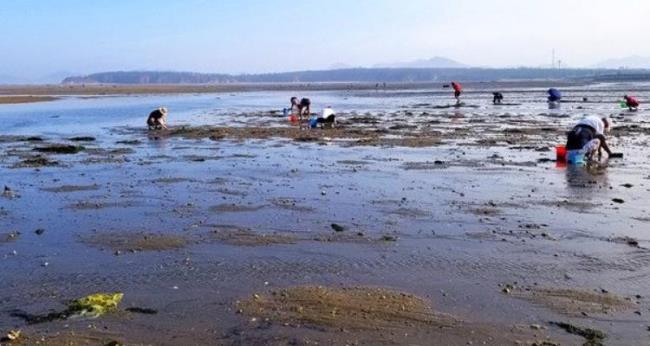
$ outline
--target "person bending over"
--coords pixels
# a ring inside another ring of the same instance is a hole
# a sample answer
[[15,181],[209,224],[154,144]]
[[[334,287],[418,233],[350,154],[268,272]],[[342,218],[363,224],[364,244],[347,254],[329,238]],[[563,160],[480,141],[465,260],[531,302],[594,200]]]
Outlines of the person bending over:
[[300,125],[302,126],[303,118],[308,118],[311,113],[310,106],[311,106],[311,102],[309,98],[302,98],[299,103],[297,97],[291,97],[291,108],[294,113],[298,115]]
[[552,88],[547,91],[548,95],[548,102],[554,103],[556,102],[560,102],[562,98],[561,92],[558,89]]
[[327,106],[323,111],[317,119],[317,124],[322,124],[324,128],[325,127],[333,127],[336,123],[336,115],[334,111],[331,106]]
[[640,105],[638,100],[634,97],[632,96],[624,95],[624,99],[627,107],[628,107],[630,111],[637,111],[639,106]]
[[596,152],[600,157],[603,148],[610,157],[612,153],[606,142],[605,133],[610,129],[610,124],[608,118],[600,118],[596,116],[587,116],[579,121],[573,129],[569,132],[566,146],[569,158],[579,155],[584,155],[588,161],[592,159]]
[[166,120],[168,112],[166,108],[161,107],[151,112],[147,120],[147,123],[149,130],[167,129]]
[[454,91],[454,96],[456,100],[456,104],[459,105],[460,103],[460,97],[463,91],[462,86],[460,83],[453,81],[455,82],[451,82],[451,85]]
[[502,93],[500,92],[493,92],[493,104],[497,105],[498,104],[502,104],[503,98],[504,98]]

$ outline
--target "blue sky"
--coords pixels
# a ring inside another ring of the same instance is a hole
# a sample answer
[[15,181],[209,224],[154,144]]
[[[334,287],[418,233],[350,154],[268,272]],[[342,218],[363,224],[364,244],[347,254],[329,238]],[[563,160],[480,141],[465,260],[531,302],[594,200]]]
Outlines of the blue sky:
[[336,63],[363,66],[439,56],[445,56],[471,65],[490,66],[538,66],[550,63],[552,49],[569,66],[587,66],[608,58],[632,55],[650,55],[650,45],[646,44],[650,23],[646,17],[650,12],[650,2],[645,0],[546,0],[446,0],[179,0],[15,0],[0,4],[0,74],[31,78],[58,72],[83,73],[111,70],[157,69],[207,72],[248,73],[326,68]]

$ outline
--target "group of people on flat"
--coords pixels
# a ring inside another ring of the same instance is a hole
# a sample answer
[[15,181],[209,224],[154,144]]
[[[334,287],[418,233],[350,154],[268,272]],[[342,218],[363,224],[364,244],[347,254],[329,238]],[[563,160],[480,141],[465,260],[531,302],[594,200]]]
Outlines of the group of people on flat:
[[[623,95],[623,101],[621,101],[621,106],[624,107],[629,108],[630,111],[637,111],[641,103],[633,96]],[[561,102],[562,98],[562,94],[557,88],[551,88],[547,90],[548,95],[548,99],[547,99],[550,104],[557,104]],[[455,81],[448,85],[443,86],[448,88],[450,85],[454,92],[454,97],[456,100],[456,106],[461,105],[460,97],[463,92],[463,88],[461,84]],[[498,105],[502,105],[504,98],[503,92],[492,92],[493,98],[493,104]],[[583,101],[588,101],[588,98],[583,98]]]
[[[611,157],[619,157],[623,155],[611,152],[606,140],[606,133],[610,130],[611,121],[606,118],[602,118],[595,116],[587,116],[579,121],[567,134],[566,155],[568,163],[578,163],[586,159],[587,161],[592,160],[595,155],[601,158],[603,149]],[[302,129],[303,123],[308,123],[313,129],[319,126],[326,127],[333,127],[336,123],[336,115],[331,106],[326,107],[319,115],[313,116],[311,112],[311,101],[307,98],[299,99],[293,96],[290,100],[290,108],[284,110],[284,115],[289,117],[292,122],[298,122]],[[151,112],[147,120],[149,130],[167,129],[167,121],[168,109],[161,107]],[[621,104],[633,111],[637,110],[640,102],[634,97],[625,95]],[[559,90],[552,88],[548,90],[548,103],[556,103],[561,101],[562,96]],[[452,82],[451,86],[458,105],[460,104],[460,97],[463,90],[459,82]],[[497,105],[502,103],[504,97],[501,92],[493,92],[493,103]]]

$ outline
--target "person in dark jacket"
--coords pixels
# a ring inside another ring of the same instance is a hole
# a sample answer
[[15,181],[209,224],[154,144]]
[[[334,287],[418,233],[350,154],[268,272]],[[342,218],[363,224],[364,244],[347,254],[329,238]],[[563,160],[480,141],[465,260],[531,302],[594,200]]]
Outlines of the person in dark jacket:
[[166,108],[161,107],[151,112],[147,120],[147,123],[149,130],[167,129],[166,120],[168,112]]
[[502,93],[500,92],[493,92],[493,104],[497,105],[498,104],[502,104],[503,98],[504,98]]
[[558,89],[552,88],[547,91],[548,95],[548,101],[552,103],[559,102],[561,101],[562,97],[561,93]]

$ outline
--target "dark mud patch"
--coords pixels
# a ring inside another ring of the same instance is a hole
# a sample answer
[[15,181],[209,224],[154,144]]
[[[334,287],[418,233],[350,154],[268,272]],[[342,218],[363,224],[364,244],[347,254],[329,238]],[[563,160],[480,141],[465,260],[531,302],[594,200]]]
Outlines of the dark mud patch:
[[611,238],[607,239],[608,241],[619,244],[623,244],[627,245],[631,247],[640,248],[640,245],[638,240],[630,237],[618,237],[614,238]]
[[66,208],[79,211],[88,210],[97,210],[115,208],[128,208],[137,205],[137,203],[132,201],[109,202],[97,201],[80,201],[66,206]]
[[99,186],[95,184],[91,185],[65,185],[54,187],[43,188],[40,190],[54,193],[68,193],[72,192],[91,191],[95,191],[99,189]]
[[43,146],[32,149],[38,152],[56,154],[76,154],[80,152],[85,150],[85,147],[81,146],[70,145],[62,144],[52,144]]
[[269,201],[274,206],[282,209],[300,212],[313,212],[316,210],[309,206],[303,204],[295,199],[291,198],[276,198]]
[[51,160],[50,158],[39,155],[23,158],[22,160],[11,167],[16,168],[32,168],[47,167],[58,166],[59,162],[55,160]]
[[91,136],[78,136],[74,137],[68,138],[69,141],[78,142],[92,142],[96,141],[96,138]]
[[86,152],[90,155],[103,156],[107,156],[126,155],[135,153],[135,151],[131,148],[112,148],[108,149],[102,148],[93,148],[91,149],[87,149]]
[[630,300],[611,293],[591,291],[578,289],[548,288],[527,288],[513,290],[512,295],[535,303],[543,305],[556,312],[567,315],[576,316],[582,316],[585,314],[605,314],[613,312],[617,312],[626,311],[634,308],[634,304]]
[[306,324],[337,329],[400,329],[406,327],[422,327],[449,328],[454,326],[458,322],[453,317],[434,312],[424,299],[408,294],[385,289],[371,288],[330,288],[318,286],[301,286],[274,291],[264,295],[256,295],[237,304],[239,311],[250,316],[266,318],[274,322],[286,323],[298,325]]
[[7,343],[7,345],[38,345],[67,346],[117,346],[123,345],[127,344],[119,340],[119,338],[111,332],[102,333],[98,331],[75,331],[61,330],[57,332],[33,333],[23,333],[17,342]]
[[475,215],[480,216],[496,216],[501,214],[502,210],[498,208],[489,206],[483,206],[481,207],[477,207],[468,209],[468,212]]
[[264,234],[255,232],[249,229],[227,226],[222,226],[212,230],[209,234],[209,238],[223,244],[238,246],[245,246],[250,247],[265,246],[285,244],[295,244],[299,239],[289,235],[277,233]]
[[584,201],[580,201],[564,199],[563,200],[551,201],[552,200],[540,201],[535,201],[530,203],[543,206],[555,208],[562,208],[574,211],[586,212],[594,209],[600,206],[600,204]]
[[401,165],[401,168],[405,170],[428,170],[443,169],[449,166],[442,161],[438,160],[437,161],[417,162],[406,162]]
[[108,232],[106,233],[96,233],[90,236],[82,237],[82,242],[90,246],[104,250],[107,249],[114,251],[129,252],[157,251],[155,252],[174,250],[184,248],[190,243],[186,236],[175,234],[149,233],[143,232]]
[[133,140],[125,140],[117,141],[116,144],[125,145],[139,145],[143,143],[139,140],[135,139]]
[[14,242],[19,239],[20,235],[20,233],[18,232],[9,232],[7,233],[0,233],[0,245],[3,244]]
[[371,164],[371,162],[359,160],[340,160],[336,162],[338,163],[337,164],[345,165],[349,165],[358,166],[367,165]]
[[152,183],[157,184],[175,184],[187,182],[195,182],[195,180],[193,179],[181,177],[161,177],[163,178],[159,178],[152,180]]
[[388,210],[385,211],[386,214],[394,215],[403,217],[412,218],[421,218],[431,216],[430,212],[421,209],[409,207],[400,207],[400,208]]
[[44,140],[42,137],[38,136],[29,136],[7,135],[0,135],[0,143],[6,143],[27,142],[43,142]]
[[597,330],[589,328],[585,328],[579,327],[569,323],[561,322],[552,322],[550,323],[566,331],[567,333],[583,337],[586,341],[582,346],[601,346],[605,344],[603,343],[607,336],[604,332]]
[[231,213],[248,212],[252,212],[260,210],[265,207],[263,206],[241,205],[229,203],[224,203],[226,204],[221,204],[210,208],[211,212],[224,213]]
[[442,144],[442,139],[433,132],[423,133],[406,133],[399,137],[389,137],[390,131],[376,128],[342,127],[324,130],[315,130],[305,131],[295,127],[180,127],[163,132],[160,136],[177,137],[192,139],[208,138],[214,140],[238,140],[284,138],[300,142],[314,142],[336,140],[344,140],[344,144],[350,146],[391,146],[424,147]]
[[241,196],[239,197],[247,196],[249,192],[237,190],[227,188],[223,187],[225,188],[219,188],[215,191],[221,194],[232,196]]

